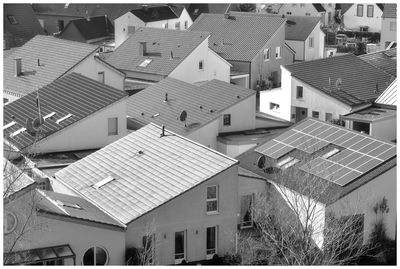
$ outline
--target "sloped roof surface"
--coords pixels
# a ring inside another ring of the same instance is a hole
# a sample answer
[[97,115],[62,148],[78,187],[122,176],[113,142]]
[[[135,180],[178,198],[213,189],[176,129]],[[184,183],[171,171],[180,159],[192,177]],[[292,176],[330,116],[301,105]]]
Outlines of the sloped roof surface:
[[[161,127],[151,124],[126,136],[86,157],[76,162],[56,173],[56,178],[72,188],[123,223],[126,224],[194,187],[237,163],[237,161],[201,145],[166,130],[164,136],[160,137]],[[115,179],[96,189],[91,186],[110,176]]]
[[[44,124],[41,127],[41,132],[36,137],[30,134],[26,131],[13,137],[8,137],[14,132],[26,126],[26,122],[27,118],[34,119],[38,117],[38,110],[36,104],[37,92],[33,92],[11,103],[4,106],[4,111],[3,126],[13,121],[17,123],[3,131],[3,137],[12,143],[20,149],[22,149],[38,141],[55,133],[72,124],[125,97],[125,92],[111,87],[76,73],[71,73],[38,90],[40,103],[41,113],[43,117],[53,112],[57,113],[52,118],[46,119]],[[55,121],[71,113],[73,115],[57,124]]]
[[133,14],[145,23],[150,22],[165,20],[174,19],[179,18],[175,13],[169,6],[165,5],[166,6],[151,6],[139,8],[131,10],[132,15]]
[[86,40],[96,39],[97,38],[106,37],[114,33],[114,28],[112,24],[109,19],[105,16],[99,16],[97,17],[91,17],[89,20],[85,18],[79,19],[75,19],[68,22],[64,29],[60,34],[59,38],[63,38],[63,35],[68,27],[74,25]]
[[384,4],[383,14],[382,17],[385,18],[397,18],[397,4]]
[[365,54],[358,56],[361,60],[365,61],[370,64],[379,69],[393,76],[397,76],[397,48],[392,48],[392,49],[366,54]]
[[350,4],[343,3],[339,4],[336,4],[336,9],[341,9],[341,13],[342,15],[347,12],[348,8],[349,10],[350,8],[353,4]]
[[303,41],[307,39],[310,34],[314,29],[319,22],[320,22],[320,18],[318,17],[304,16],[288,16],[285,31],[285,39],[288,40],[294,40]]
[[317,11],[320,12],[325,12],[326,11],[322,4],[312,4]]
[[[64,74],[81,61],[96,50],[97,46],[87,44],[73,41],[65,40],[49,36],[37,35],[13,53],[4,59],[3,67],[4,89],[23,95],[30,93],[52,82]],[[15,75],[15,58],[22,58],[22,75],[17,77]],[[38,66],[38,59],[40,59],[40,66]]]
[[[198,32],[175,30],[151,28],[141,27],[115,50],[106,60],[107,62],[121,70],[133,71],[163,75],[168,75],[197,47],[209,36],[209,33],[203,32]],[[162,56],[139,56],[139,42],[146,42],[147,50],[149,52],[160,52]],[[145,67],[138,66],[146,59],[152,59],[151,63],[150,63]],[[171,50],[173,54],[173,59],[171,59]]]
[[[209,81],[199,86],[171,78],[166,78],[160,82],[149,87],[132,96],[128,100],[128,116],[129,116],[145,124],[152,122],[160,125],[164,124],[168,129],[181,135],[187,135],[222,115],[220,114],[229,107],[256,93],[254,90],[242,88],[225,82],[217,80]],[[179,120],[180,114],[184,109],[187,114],[186,125]],[[168,101],[164,102],[166,92],[168,95]],[[151,117],[156,114],[160,114],[157,117]]]
[[[379,69],[378,69],[362,60],[353,54],[309,61],[283,66],[295,77],[329,95],[350,106],[353,106],[373,101],[380,95],[376,90],[377,85],[380,92],[387,88],[387,83],[391,82],[392,76]],[[339,90],[336,90],[335,83],[339,77],[342,82]],[[332,91],[329,90],[329,78],[331,79]]]
[[397,77],[382,94],[377,98],[375,102],[379,104],[390,105],[398,106],[397,105]]
[[201,14],[188,30],[194,31],[206,31],[211,32],[209,43],[209,47],[220,55],[226,60],[230,60],[251,61],[263,47],[271,38],[276,31],[285,23],[286,19],[279,16],[270,16],[262,14],[239,12],[231,12],[230,18],[225,19],[223,14]]
[[[37,206],[41,210],[48,213],[59,215],[72,218],[90,221],[105,224],[121,227],[125,227],[123,225],[105,213],[97,207],[88,201],[81,197],[68,195],[49,191],[39,190],[39,192],[43,198],[40,199]],[[72,207],[68,205],[77,205],[79,208]]]
[[3,198],[6,198],[11,195],[35,183],[35,181],[25,173],[22,171],[16,166],[5,158],[3,156]]
[[238,11],[239,11],[236,7],[235,9],[235,4],[221,3],[210,4],[202,3],[193,3],[188,5],[190,6],[187,8],[188,12],[194,22],[202,13],[223,14],[231,10]]

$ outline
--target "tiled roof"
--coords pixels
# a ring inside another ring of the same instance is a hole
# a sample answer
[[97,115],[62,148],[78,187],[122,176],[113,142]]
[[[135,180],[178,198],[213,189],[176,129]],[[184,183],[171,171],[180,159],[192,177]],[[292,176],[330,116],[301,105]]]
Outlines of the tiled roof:
[[141,20],[146,23],[149,22],[174,19],[179,18],[175,13],[169,6],[165,5],[161,6],[153,6],[143,7],[131,10],[130,12],[140,19]]
[[398,106],[397,105],[397,77],[382,94],[377,98],[375,102],[379,104],[390,105]]
[[226,60],[252,61],[254,58],[271,38],[278,29],[285,23],[286,19],[279,16],[270,16],[258,13],[235,12],[231,12],[229,18],[225,19],[223,14],[201,14],[188,30],[194,31],[207,31],[212,33],[209,39],[209,47],[220,55]]
[[[199,86],[171,78],[166,78],[160,82],[149,87],[132,96],[128,100],[128,116],[129,116],[144,124],[152,122],[161,125],[165,125],[168,129],[181,135],[186,135],[200,128],[211,121],[221,116],[221,113],[229,107],[255,94],[255,91],[236,86],[228,83],[217,80],[208,81]],[[184,109],[187,114],[186,124],[180,121],[180,114]],[[170,101],[164,102],[166,92]],[[159,115],[154,117],[157,113]]]
[[325,12],[326,11],[322,4],[312,4],[317,11],[320,12]]
[[[41,129],[40,133],[35,136],[30,134],[26,131],[12,137],[9,137],[12,133],[26,126],[26,122],[27,118],[34,119],[38,117],[38,110],[36,104],[37,92],[33,92],[11,103],[4,106],[4,111],[3,126],[13,122],[17,123],[6,129],[3,134],[5,138],[20,149],[22,149],[33,144],[35,140],[38,141],[55,133],[72,124],[125,97],[126,95],[123,91],[116,89],[76,73],[71,73],[47,85],[39,90],[39,95],[41,114],[43,117],[53,112],[57,113],[50,118],[46,119],[44,124],[40,127]],[[55,121],[71,113],[73,115],[57,124]]]
[[194,22],[202,13],[220,14],[223,14],[230,11],[240,11],[237,9],[235,4],[221,3],[210,4],[202,3],[191,3],[193,4],[189,4],[188,9],[187,7],[188,12]]
[[16,166],[5,158],[3,156],[3,198],[6,198],[15,193],[35,183],[35,181],[25,173],[22,171]]
[[[169,201],[238,163],[236,160],[166,130],[165,135],[161,137],[161,127],[150,124],[145,127],[126,136],[56,173],[56,179],[67,185],[123,223],[126,224]],[[112,180],[96,189],[94,185],[111,176]]]
[[382,17],[385,18],[397,18],[397,4],[384,4],[384,8]]
[[[79,42],[65,40],[49,36],[37,35],[5,59],[4,64],[3,76],[4,80],[4,90],[11,91],[23,95],[30,93],[54,81],[63,75],[86,57],[97,50],[97,46],[95,46]],[[22,75],[15,77],[15,58],[22,58]],[[40,61],[40,66],[38,66],[38,58]]]
[[[106,60],[107,62],[121,70],[135,71],[145,73],[149,73],[163,75],[167,76],[171,72],[196,48],[209,36],[209,33],[203,32],[196,32],[176,30],[162,29],[144,27],[139,29],[115,50]],[[139,42],[146,42],[148,52],[157,52],[161,53],[161,56],[139,56]],[[138,66],[146,59],[152,59],[152,61],[145,67]],[[173,58],[171,60],[171,50],[173,54]]]
[[[386,83],[390,83],[392,79],[390,75],[378,69],[362,60],[353,54],[334,57],[309,61],[283,66],[292,73],[291,75],[302,81],[350,106],[353,106],[373,101],[379,96],[378,92],[383,90],[387,87]],[[335,88],[336,81],[340,78],[342,82],[339,90]],[[331,90],[329,90],[329,78],[331,82]],[[375,91],[377,86],[379,91]]]
[[319,22],[320,22],[320,18],[318,17],[302,16],[288,16],[287,19],[285,34],[285,39],[288,40],[294,40],[303,41],[307,39],[310,34],[314,29]]
[[52,214],[83,220],[99,223],[111,225],[119,227],[124,227],[124,225],[111,217],[105,213],[97,207],[88,201],[81,197],[68,195],[49,191],[39,190],[37,192],[41,195],[41,199],[38,202],[37,206],[40,211]]
[[59,37],[62,38],[67,29],[73,25],[76,27],[76,28],[86,40],[89,40],[99,38],[106,37],[114,33],[114,28],[112,24],[109,19],[105,16],[99,16],[97,17],[90,17],[89,20],[85,18],[72,20],[68,22],[64,29],[60,34]]
[[348,11],[353,4],[349,4],[343,3],[341,4],[336,4],[336,9],[341,9],[341,13],[342,15]]
[[393,76],[397,76],[397,48],[392,48],[392,49],[366,54],[365,54],[358,56],[359,58],[380,69]]
[[185,8],[183,4],[168,4],[168,5],[173,11],[177,16],[178,17],[180,17],[182,13]]

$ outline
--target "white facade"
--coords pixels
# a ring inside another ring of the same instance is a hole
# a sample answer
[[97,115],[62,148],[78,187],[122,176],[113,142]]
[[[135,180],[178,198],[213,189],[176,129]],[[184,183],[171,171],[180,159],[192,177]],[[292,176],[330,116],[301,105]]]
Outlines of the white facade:
[[[381,32],[382,22],[382,16],[383,12],[376,4],[372,3],[356,3],[351,6],[343,15],[343,24],[346,29],[350,29],[360,31],[360,27],[364,27],[367,26],[369,32]],[[372,7],[373,13],[371,17],[368,17],[368,6]],[[360,12],[357,14],[358,8]]]
[[219,121],[217,120],[213,120],[213,121],[203,126],[202,127],[186,136],[188,138],[194,141],[206,146],[215,150],[217,150],[217,137],[219,133]]
[[388,117],[378,120],[371,121],[353,120],[346,120],[346,128],[352,129],[353,131],[353,123],[354,121],[359,122],[364,122],[368,124],[369,124],[369,135],[373,136],[377,138],[392,141],[396,139],[397,138],[396,129],[397,131],[396,125],[397,127],[397,118],[394,114],[394,116]]
[[[290,3],[292,4],[286,3],[288,4],[272,4],[271,7],[272,7],[271,11],[280,14],[287,16],[312,16],[321,17],[321,23],[324,25],[328,23],[328,21],[326,17],[328,13],[324,11],[319,13],[311,3],[304,3],[306,4],[300,3]],[[336,4],[332,4],[333,6]]]
[[395,18],[382,18],[381,35],[380,44],[381,50],[385,50],[390,43],[391,42],[397,42],[397,19]]

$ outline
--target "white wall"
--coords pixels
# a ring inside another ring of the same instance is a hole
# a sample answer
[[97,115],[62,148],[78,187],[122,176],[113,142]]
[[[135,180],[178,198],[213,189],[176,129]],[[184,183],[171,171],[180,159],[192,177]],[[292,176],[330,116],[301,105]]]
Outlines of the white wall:
[[304,61],[304,54],[305,48],[304,50],[305,42],[305,41],[287,40],[286,39],[286,43],[296,52],[295,56],[295,60],[298,61]]
[[[304,60],[306,61],[323,58],[324,47],[325,35],[322,31],[320,27],[320,23],[318,23],[309,36],[305,41],[305,58]],[[309,47],[309,43],[310,38],[314,39],[313,43],[314,41],[313,47]],[[296,53],[297,55],[297,50]]]
[[398,117],[394,116],[389,118],[371,123],[370,128],[370,135],[379,138],[392,141],[392,140],[396,139],[396,126],[397,122],[396,121],[397,118]]
[[[256,115],[255,117],[256,107],[256,96],[255,94],[241,101],[227,109],[220,112],[221,114],[219,118],[219,133],[239,131],[250,130],[255,128],[255,121]],[[231,126],[223,126],[223,114],[231,114]]]
[[221,57],[213,51],[210,49],[208,49],[207,57],[208,61],[207,60],[209,69],[207,69],[208,75],[208,80],[217,79],[225,82],[230,83],[230,71],[231,65]]
[[[343,21],[345,28],[357,30],[359,31],[359,26],[369,26],[369,32],[381,32],[381,19],[383,13],[377,5],[372,3],[354,3],[343,15]],[[367,17],[367,5],[373,5],[374,7],[373,17]],[[357,14],[357,4],[363,4],[363,16],[358,18]]]
[[224,141],[218,140],[217,141],[217,150],[222,153],[230,157],[234,158],[239,155],[247,151],[251,148],[257,145],[255,144],[257,143],[232,143],[232,144],[228,142],[224,143]]
[[[8,104],[22,97],[24,95],[20,95],[12,92],[5,89],[3,89],[3,100],[4,101],[7,101],[7,103],[4,104],[6,104]],[[4,99],[8,99],[6,100],[4,100]],[[3,104],[5,103],[3,101]]]
[[384,50],[385,48],[385,43],[387,42],[396,41],[397,39],[397,28],[396,26],[396,30],[390,30],[390,24],[391,22],[397,24],[397,19],[395,18],[382,18],[381,35],[380,44],[381,50]]
[[211,148],[215,150],[217,150],[217,139],[219,126],[219,122],[217,118],[211,122],[203,126],[202,127],[186,136],[188,138],[194,141]]

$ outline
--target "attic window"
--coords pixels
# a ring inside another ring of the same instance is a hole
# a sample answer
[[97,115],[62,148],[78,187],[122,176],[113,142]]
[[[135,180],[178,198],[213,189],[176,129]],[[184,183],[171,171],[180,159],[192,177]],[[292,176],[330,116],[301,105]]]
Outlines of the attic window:
[[277,163],[277,167],[280,167],[284,165],[290,161],[291,161],[295,158],[294,157],[288,156],[288,157],[284,159]]
[[14,15],[8,15],[7,17],[9,21],[12,25],[14,25],[18,23]]
[[138,66],[143,67],[148,67],[146,66],[152,62],[152,59],[146,59]]
[[301,161],[295,158],[292,158],[294,159],[288,162],[279,168],[284,169],[286,169],[296,164],[297,163]]
[[69,114],[57,120],[56,123],[59,124],[63,121],[71,117],[72,115],[73,114]]
[[4,126],[3,125],[3,130],[7,129],[7,128],[11,127],[17,123],[14,121],[13,121],[9,123]]
[[57,202],[60,206],[73,208],[78,209],[82,209],[82,206],[81,208],[78,204],[66,202],[63,202],[59,200],[57,200]]
[[44,121],[45,120],[55,115],[57,113],[55,112],[51,112],[51,113],[43,117]]
[[93,185],[93,187],[97,189],[112,181],[113,180],[115,179],[111,176],[108,176],[108,177],[104,179]]
[[336,148],[335,148],[330,151],[326,153],[322,156],[323,158],[327,159],[339,152],[340,150]]
[[13,137],[27,130],[25,129],[27,128],[22,128],[14,132],[9,136],[12,137]]

